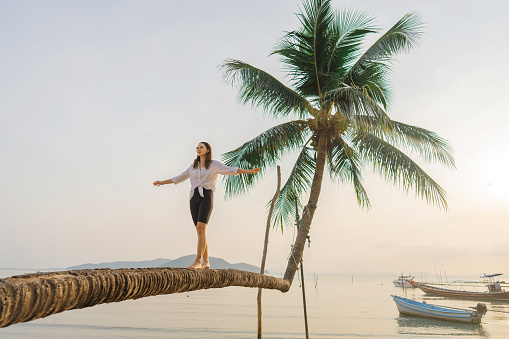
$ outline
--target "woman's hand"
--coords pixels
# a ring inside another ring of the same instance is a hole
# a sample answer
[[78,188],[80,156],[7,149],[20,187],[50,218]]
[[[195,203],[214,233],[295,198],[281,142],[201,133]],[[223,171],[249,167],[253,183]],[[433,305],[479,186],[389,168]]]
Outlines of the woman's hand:
[[165,184],[161,181],[156,181],[152,184],[155,186],[160,186]]

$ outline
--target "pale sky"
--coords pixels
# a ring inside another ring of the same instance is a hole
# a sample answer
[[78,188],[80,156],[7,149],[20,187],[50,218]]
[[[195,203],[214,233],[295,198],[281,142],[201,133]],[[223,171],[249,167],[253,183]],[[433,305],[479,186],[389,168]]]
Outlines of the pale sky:
[[[121,260],[173,259],[195,252],[196,238],[188,207],[189,182],[155,188],[151,183],[180,174],[193,160],[197,142],[210,141],[215,159],[278,123],[261,112],[237,103],[237,90],[224,83],[217,67],[226,58],[240,59],[264,70],[285,81],[282,65],[270,52],[284,32],[298,28],[295,13],[299,0],[222,1],[46,1],[0,0],[0,178],[0,268],[49,268]],[[333,2],[333,7],[355,7],[374,15],[385,31],[407,12],[420,12],[428,27],[419,48],[398,58],[393,79],[395,98],[388,113],[393,119],[432,130],[451,142],[456,154],[457,171],[417,161],[448,193],[449,210],[444,212],[405,193],[366,171],[364,184],[373,205],[369,212],[357,207],[352,187],[325,181],[311,230],[311,247],[304,252],[305,268],[312,272],[435,272],[435,268],[453,274],[509,273],[508,149],[509,101],[507,94],[508,67],[509,5],[501,1],[388,1],[350,0]],[[225,202],[221,177],[218,182],[214,208],[208,229],[210,254],[234,263],[260,264],[266,218],[266,204],[276,189],[275,171],[270,171],[250,194]],[[294,230],[271,231],[267,266],[270,271],[285,266]],[[294,156],[280,160],[284,180],[292,169]]]

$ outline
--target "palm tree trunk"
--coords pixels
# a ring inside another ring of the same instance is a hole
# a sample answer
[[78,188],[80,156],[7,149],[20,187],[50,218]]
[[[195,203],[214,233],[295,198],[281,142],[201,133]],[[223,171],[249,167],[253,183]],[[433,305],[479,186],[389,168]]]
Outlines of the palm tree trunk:
[[231,286],[258,287],[279,290],[284,293],[289,290],[290,286],[289,282],[278,278],[233,269],[211,270],[197,270],[177,268],[145,268],[143,269],[107,269],[79,270],[45,273],[30,274],[0,279],[0,328],[8,326],[16,323],[25,322],[68,310],[84,308],[104,303],[116,302],[152,296]]
[[298,233],[290,256],[285,274],[283,279],[287,281],[291,284],[299,264],[302,259],[305,243],[312,221],[316,208],[321,189],[325,165],[327,139],[326,135],[322,135],[318,140],[316,162],[316,166],[311,188],[308,204],[305,207],[302,214],[302,218],[303,226],[308,228],[298,227]]
[[[280,167],[278,164],[277,169],[277,189],[275,194],[271,202],[271,204],[267,219],[266,230],[265,232],[264,245],[260,270],[260,274],[264,274],[265,270],[265,266],[268,246],[268,238],[269,234],[272,215],[275,203],[278,196],[279,196],[281,183],[281,174]],[[257,331],[258,335],[258,339],[262,339],[262,311],[261,307],[262,293],[262,288],[259,288],[257,297],[258,321]]]

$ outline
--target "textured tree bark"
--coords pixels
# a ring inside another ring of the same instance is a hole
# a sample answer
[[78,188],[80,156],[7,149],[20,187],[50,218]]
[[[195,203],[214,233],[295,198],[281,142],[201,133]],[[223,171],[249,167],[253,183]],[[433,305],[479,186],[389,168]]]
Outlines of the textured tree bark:
[[198,270],[175,268],[146,268],[142,269],[105,269],[83,270],[30,274],[0,279],[0,327],[5,327],[17,323],[24,322],[44,317],[67,310],[85,308],[104,303],[108,303],[159,295],[185,292],[203,289],[220,288],[232,286],[257,287],[271,289],[275,289],[285,292],[289,290],[290,283],[282,279],[254,273],[232,269],[212,270],[213,269]]
[[305,244],[316,208],[322,185],[326,156],[326,147],[328,139],[326,135],[322,135],[318,141],[317,149],[316,166],[311,188],[308,204],[305,207],[302,214],[302,222],[309,228],[306,230],[301,227],[298,228],[297,234],[288,263],[286,271],[283,279],[287,281],[291,284],[297,269],[302,258]]
[[[269,234],[272,215],[276,200],[279,195],[280,191],[281,183],[281,174],[280,167],[278,164],[277,169],[277,189],[275,194],[271,202],[271,204],[267,219],[266,229],[264,241],[264,246],[260,270],[260,274],[264,274],[265,270],[265,266],[268,246],[268,240]],[[262,311],[261,307],[262,293],[262,288],[259,288],[257,298],[257,307],[258,311],[257,313],[258,317],[257,336],[258,339],[262,339]]]

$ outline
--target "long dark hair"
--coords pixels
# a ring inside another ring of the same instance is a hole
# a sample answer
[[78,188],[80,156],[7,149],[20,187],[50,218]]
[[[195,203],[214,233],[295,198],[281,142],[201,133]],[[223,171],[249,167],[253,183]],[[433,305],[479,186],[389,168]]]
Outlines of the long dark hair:
[[[209,152],[206,154],[205,159],[205,168],[208,169],[212,161],[212,152],[210,144],[206,142],[199,142],[204,145],[206,145],[205,146]],[[198,155],[195,159],[193,163],[193,169],[197,169],[200,161],[200,156]]]

